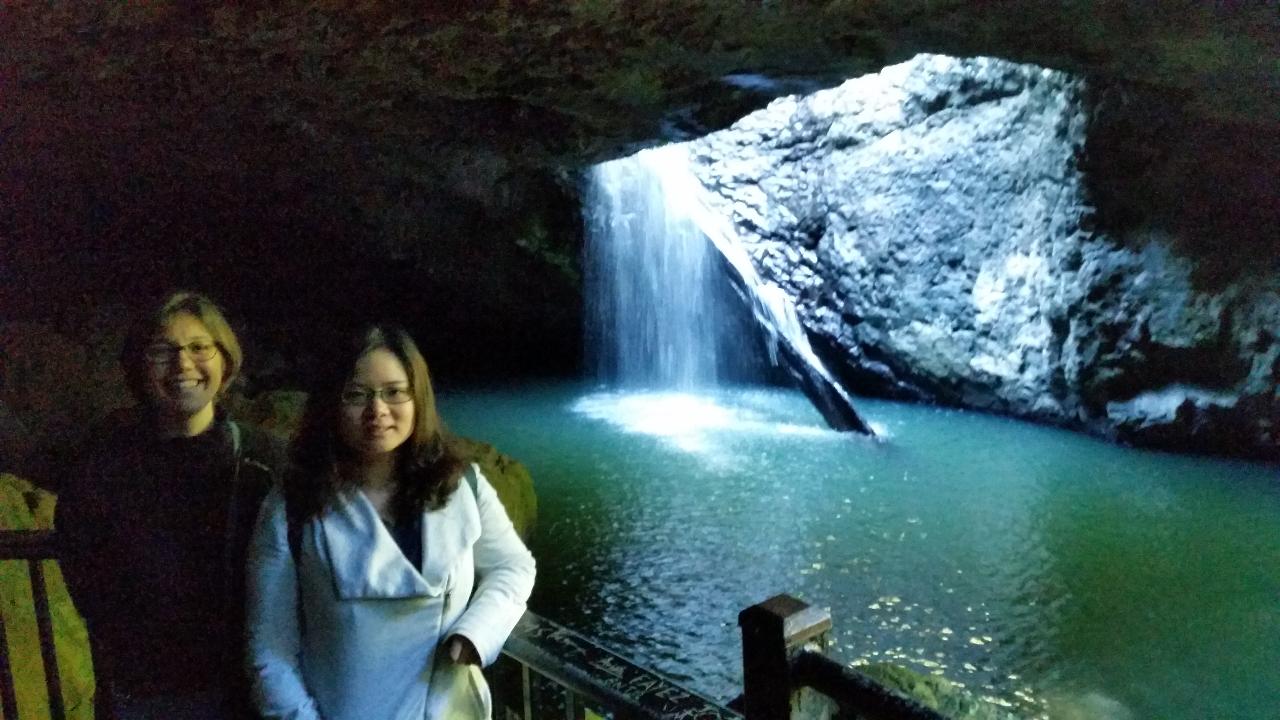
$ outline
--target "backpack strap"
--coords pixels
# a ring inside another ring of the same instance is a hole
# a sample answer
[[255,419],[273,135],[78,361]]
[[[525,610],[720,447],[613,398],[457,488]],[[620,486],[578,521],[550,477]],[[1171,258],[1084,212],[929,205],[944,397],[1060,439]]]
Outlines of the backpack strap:
[[237,423],[228,419],[227,428],[231,440],[233,456],[232,483],[228,513],[228,541],[235,539],[244,540],[248,535],[246,528],[250,528],[279,468],[267,465],[263,461],[271,462],[279,460],[266,451],[266,439],[259,433],[247,432]]
[[243,429],[236,421],[226,420],[226,429],[232,448],[231,486],[228,495],[224,549],[226,566],[223,573],[227,580],[229,594],[234,588],[231,580],[241,577],[241,570],[238,566],[242,563],[257,515],[277,472],[279,459],[271,451],[267,436],[251,427]]
[[230,584],[234,569],[232,565],[238,529],[241,523],[243,490],[241,480],[241,471],[242,447],[240,426],[233,421],[227,421],[228,431],[232,446],[232,474],[224,534],[224,562],[223,577],[228,597],[230,593]]
[[465,473],[466,480],[478,504],[478,478],[477,467],[474,463],[470,463]]
[[286,525],[287,539],[291,555],[296,567],[299,561],[301,549],[301,524],[293,513],[286,511]]
[[[241,527],[244,522],[247,491],[242,480],[243,447],[240,426],[232,420],[226,423],[232,446],[232,474],[225,521],[224,534],[222,580],[224,611],[224,618],[233,618],[240,608],[233,607],[236,603],[237,574],[236,559],[244,560],[238,554],[239,547],[238,540],[241,534]],[[223,662],[229,667],[235,667],[235,655],[229,644],[224,644],[224,655]],[[236,628],[232,623],[227,629],[229,633]]]
[[296,569],[299,563],[301,552],[302,521],[299,516],[298,503],[286,486],[284,494],[285,503],[286,535],[291,555]]
[[302,522],[298,515],[296,503],[292,498],[292,494],[286,489],[284,493],[286,529],[286,535],[294,570],[296,614],[300,636],[306,633],[306,614],[303,607],[302,580],[300,565],[301,551]]

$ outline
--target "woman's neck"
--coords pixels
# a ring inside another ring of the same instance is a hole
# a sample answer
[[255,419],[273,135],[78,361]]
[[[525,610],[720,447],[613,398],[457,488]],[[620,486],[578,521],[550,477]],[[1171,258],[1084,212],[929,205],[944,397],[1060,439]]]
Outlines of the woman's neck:
[[375,458],[361,458],[342,469],[347,479],[359,487],[374,506],[380,516],[387,520],[392,518],[391,506],[396,487],[395,478],[395,456],[391,453]]
[[343,470],[348,479],[363,489],[371,490],[392,488],[394,484],[395,466],[395,454],[388,453],[375,458],[361,458],[351,463]]
[[169,415],[161,413],[156,416],[155,421],[160,435],[167,438],[192,437],[199,435],[209,429],[212,425],[216,416],[214,405],[212,402],[192,415]]

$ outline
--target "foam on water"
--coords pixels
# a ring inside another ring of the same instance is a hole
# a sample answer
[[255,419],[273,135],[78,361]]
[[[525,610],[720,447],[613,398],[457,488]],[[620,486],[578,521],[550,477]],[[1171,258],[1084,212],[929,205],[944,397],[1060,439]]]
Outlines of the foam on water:
[[839,436],[835,432],[815,424],[806,424],[769,416],[759,410],[727,403],[724,399],[710,395],[682,392],[651,391],[647,392],[600,392],[580,397],[570,408],[575,412],[593,419],[606,422],[625,432],[658,437],[683,450],[690,452],[706,452],[713,449],[715,436],[723,432],[735,435],[788,435],[814,437]]

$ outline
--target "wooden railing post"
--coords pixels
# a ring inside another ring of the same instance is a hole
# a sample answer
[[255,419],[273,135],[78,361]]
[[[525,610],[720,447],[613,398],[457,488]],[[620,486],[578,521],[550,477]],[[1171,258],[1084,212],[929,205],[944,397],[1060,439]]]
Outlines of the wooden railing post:
[[743,708],[746,720],[824,720],[832,716],[833,705],[809,690],[794,686],[791,675],[791,660],[805,648],[823,653],[832,624],[829,611],[814,607],[783,593],[744,610],[739,615],[743,644],[744,689]]

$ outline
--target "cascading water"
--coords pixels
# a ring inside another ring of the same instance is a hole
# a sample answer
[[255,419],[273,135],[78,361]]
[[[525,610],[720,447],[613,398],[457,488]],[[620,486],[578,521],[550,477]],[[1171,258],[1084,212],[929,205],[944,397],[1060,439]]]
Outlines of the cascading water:
[[683,148],[666,146],[596,166],[592,171],[588,200],[587,262],[588,332],[587,352],[600,380],[623,386],[685,390],[717,386],[732,370],[726,361],[743,352],[740,342],[733,348],[726,329],[734,327],[734,317],[741,315],[741,301],[732,294],[720,258],[677,195],[675,176],[684,161]]
[[[739,380],[755,355],[753,334],[740,321],[745,297],[755,320],[747,325],[767,334],[769,358],[774,366],[784,365],[833,428],[872,433],[856,412],[849,397],[814,354],[789,300],[777,286],[764,282],[735,238],[731,223],[702,203],[704,189],[690,170],[686,146],[668,145],[594,167],[587,196],[587,354],[601,380],[623,386],[685,390],[719,385],[724,375],[736,371]],[[736,283],[742,297],[730,292]]]

